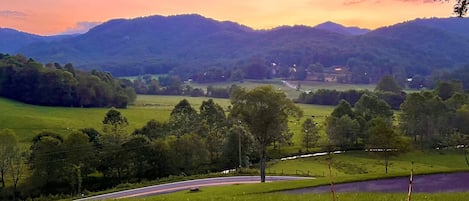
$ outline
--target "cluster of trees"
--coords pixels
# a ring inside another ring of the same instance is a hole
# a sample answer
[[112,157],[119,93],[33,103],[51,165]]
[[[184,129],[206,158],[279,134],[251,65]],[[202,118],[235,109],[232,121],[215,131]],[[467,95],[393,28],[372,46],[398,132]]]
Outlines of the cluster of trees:
[[144,75],[132,81],[127,79],[120,79],[127,87],[132,87],[137,94],[164,95],[178,95],[196,97],[201,97],[203,96],[215,98],[230,98],[230,94],[239,87],[235,85],[228,87],[220,87],[208,86],[205,90],[201,88],[197,88],[185,83],[177,76],[160,76],[154,79],[152,75]]
[[[253,162],[261,162],[262,182],[265,178],[265,164],[267,156],[267,146],[286,141],[285,133],[289,133],[287,120],[289,115],[300,116],[301,112],[282,92],[276,91],[271,87],[262,87],[249,91],[238,88],[232,101],[233,105],[229,117],[224,109],[210,99],[203,102],[198,111],[191,106],[187,100],[180,101],[173,109],[167,122],[150,121],[144,126],[129,133],[128,128],[129,122],[117,109],[109,109],[102,122],[103,127],[101,131],[91,128],[86,128],[71,132],[65,137],[52,132],[44,131],[34,137],[29,151],[21,153],[14,133],[9,130],[0,130],[0,169],[2,185],[1,191],[3,198],[10,199],[34,197],[52,194],[79,194],[85,191],[93,191],[106,189],[121,183],[156,179],[174,175],[188,175],[215,172],[236,167],[247,167]],[[5,181],[15,181],[9,188]],[[6,180],[6,175],[14,179]],[[27,168],[29,174],[25,174]]]
[[355,103],[354,108],[347,100],[341,100],[330,116],[326,119],[326,132],[331,144],[336,147],[342,149],[367,149],[377,151],[378,154],[383,155],[386,161],[386,172],[387,170],[387,161],[390,156],[408,150],[411,144],[418,148],[427,149],[431,149],[462,145],[469,143],[469,127],[467,126],[469,121],[469,98],[467,94],[463,93],[461,82],[447,82],[443,81],[439,82],[435,90],[408,94],[400,107],[401,112],[398,119],[398,124],[393,124],[395,118],[391,106],[377,96],[372,94],[365,94]]
[[403,92],[401,87],[397,84],[393,77],[389,76],[384,76],[378,83],[374,91],[364,90],[359,90],[351,89],[353,90],[340,91],[328,89],[320,89],[314,92],[305,92],[301,93],[296,101],[300,103],[308,104],[327,105],[338,105],[341,100],[345,100],[352,105],[355,105],[362,96],[366,94],[375,96],[385,101],[394,109],[399,109],[400,105],[402,104],[406,97],[406,93]]
[[122,108],[133,102],[136,97],[134,90],[126,86],[118,80],[113,78],[110,74],[94,70],[90,72],[86,72],[75,69],[71,64],[61,65],[56,63],[43,65],[21,55],[12,56],[8,55],[0,54],[0,96],[32,104],[54,106],[87,107],[108,107],[112,106]]
[[413,89],[423,89],[421,88],[433,89],[437,86],[439,82],[444,81],[457,81],[462,82],[464,90],[469,90],[469,65],[464,65],[459,67],[452,70],[437,70],[433,71],[431,75],[426,76],[418,75],[413,76],[412,78],[405,82],[406,86]]

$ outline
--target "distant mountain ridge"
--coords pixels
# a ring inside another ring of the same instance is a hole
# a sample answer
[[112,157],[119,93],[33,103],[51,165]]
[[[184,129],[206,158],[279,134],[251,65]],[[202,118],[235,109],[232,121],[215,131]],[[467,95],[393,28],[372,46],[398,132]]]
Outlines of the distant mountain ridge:
[[372,30],[355,27],[345,27],[345,26],[332,22],[328,21],[314,26],[314,28],[325,30],[342,34],[347,35],[362,35],[367,33],[371,31]]
[[[381,75],[392,73],[400,73],[402,77],[416,74],[429,75],[434,69],[451,68],[469,62],[469,19],[450,18],[444,19],[419,19],[377,29],[372,31],[353,27],[347,27],[331,22],[327,22],[314,27],[304,26],[284,26],[268,30],[257,30],[229,21],[221,22],[198,15],[179,15],[170,17],[154,16],[131,19],[117,19],[106,22],[93,28],[85,34],[61,38],[60,40],[46,40],[38,36],[28,36],[23,39],[24,45],[15,51],[45,63],[51,62],[70,63],[85,69],[98,69],[112,72],[115,75],[135,75],[149,73],[166,73],[171,72],[188,78],[212,69],[220,69],[224,71],[237,68],[245,69],[252,61],[261,58],[265,64],[276,63],[279,67],[287,70],[293,65],[305,67],[318,63],[324,66],[346,66],[354,75],[363,77],[356,78],[357,82],[364,82],[375,79]],[[25,42],[30,37],[32,42]],[[368,76],[373,75],[373,79]]]
[[0,26],[0,52],[3,53],[14,53],[20,49],[20,48],[33,43],[43,42],[47,42],[64,39],[65,38],[71,37],[74,35],[68,35],[46,36],[42,36],[28,33],[19,31],[14,29],[6,28],[1,28]]

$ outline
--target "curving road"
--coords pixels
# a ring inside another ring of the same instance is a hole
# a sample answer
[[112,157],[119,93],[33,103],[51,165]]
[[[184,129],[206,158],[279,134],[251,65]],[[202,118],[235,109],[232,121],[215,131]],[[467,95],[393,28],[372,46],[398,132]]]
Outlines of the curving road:
[[[429,193],[452,192],[469,192],[469,172],[463,172],[461,173],[433,174],[434,175],[418,175],[413,177],[413,192],[420,193]],[[383,179],[357,182],[338,184],[333,185],[336,192],[383,192],[388,193],[407,192],[409,185],[409,177],[403,177],[399,178]],[[330,186],[320,186],[318,187],[299,189],[284,191],[286,193],[300,194],[313,193],[325,193],[330,192]]]
[[[90,197],[75,200],[77,201],[96,200],[113,199],[145,196],[161,194],[169,193],[179,191],[188,190],[192,188],[208,186],[217,186],[234,184],[255,183],[260,183],[260,176],[237,176],[235,177],[223,177],[194,180],[178,182],[158,185],[140,188],[122,191],[106,194]],[[278,181],[295,180],[312,179],[309,177],[302,177],[280,176],[266,176],[266,181],[271,182]]]

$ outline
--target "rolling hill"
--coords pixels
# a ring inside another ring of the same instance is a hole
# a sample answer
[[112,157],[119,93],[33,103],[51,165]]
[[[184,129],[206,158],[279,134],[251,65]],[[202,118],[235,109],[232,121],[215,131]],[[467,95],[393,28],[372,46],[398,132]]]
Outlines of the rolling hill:
[[[370,31],[357,28],[349,28],[330,22],[313,27],[303,26],[283,26],[268,30],[257,30],[232,22],[221,22],[198,15],[179,15],[170,17],[154,16],[131,19],[115,19],[99,25],[84,34],[53,41],[31,41],[16,51],[45,63],[51,62],[72,63],[80,68],[110,71],[115,75],[136,75],[148,73],[167,73],[171,71],[186,78],[214,69],[229,70],[235,68],[245,68],[253,58],[261,58],[265,64],[276,63],[280,68],[287,69],[293,65],[305,67],[318,62],[324,66],[347,66],[354,75],[365,74],[371,78],[357,78],[358,82],[362,80],[376,79],[384,74],[397,73],[407,76],[416,74],[429,75],[434,69],[452,68],[469,62],[469,19],[452,18],[442,19],[418,19]],[[17,40],[29,41],[24,39]]]

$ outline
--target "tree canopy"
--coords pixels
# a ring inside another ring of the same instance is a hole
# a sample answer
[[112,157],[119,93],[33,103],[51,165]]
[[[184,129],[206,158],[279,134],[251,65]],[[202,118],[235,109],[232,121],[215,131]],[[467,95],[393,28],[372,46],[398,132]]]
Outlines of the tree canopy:
[[232,106],[231,115],[239,119],[245,123],[254,137],[258,146],[261,158],[260,166],[261,172],[261,181],[265,183],[265,169],[267,153],[266,152],[267,146],[274,142],[277,131],[281,130],[288,122],[288,117],[291,115],[298,117],[302,116],[302,111],[290,100],[286,98],[285,92],[274,90],[272,86],[262,86],[248,91],[242,89],[235,91],[231,99]]

